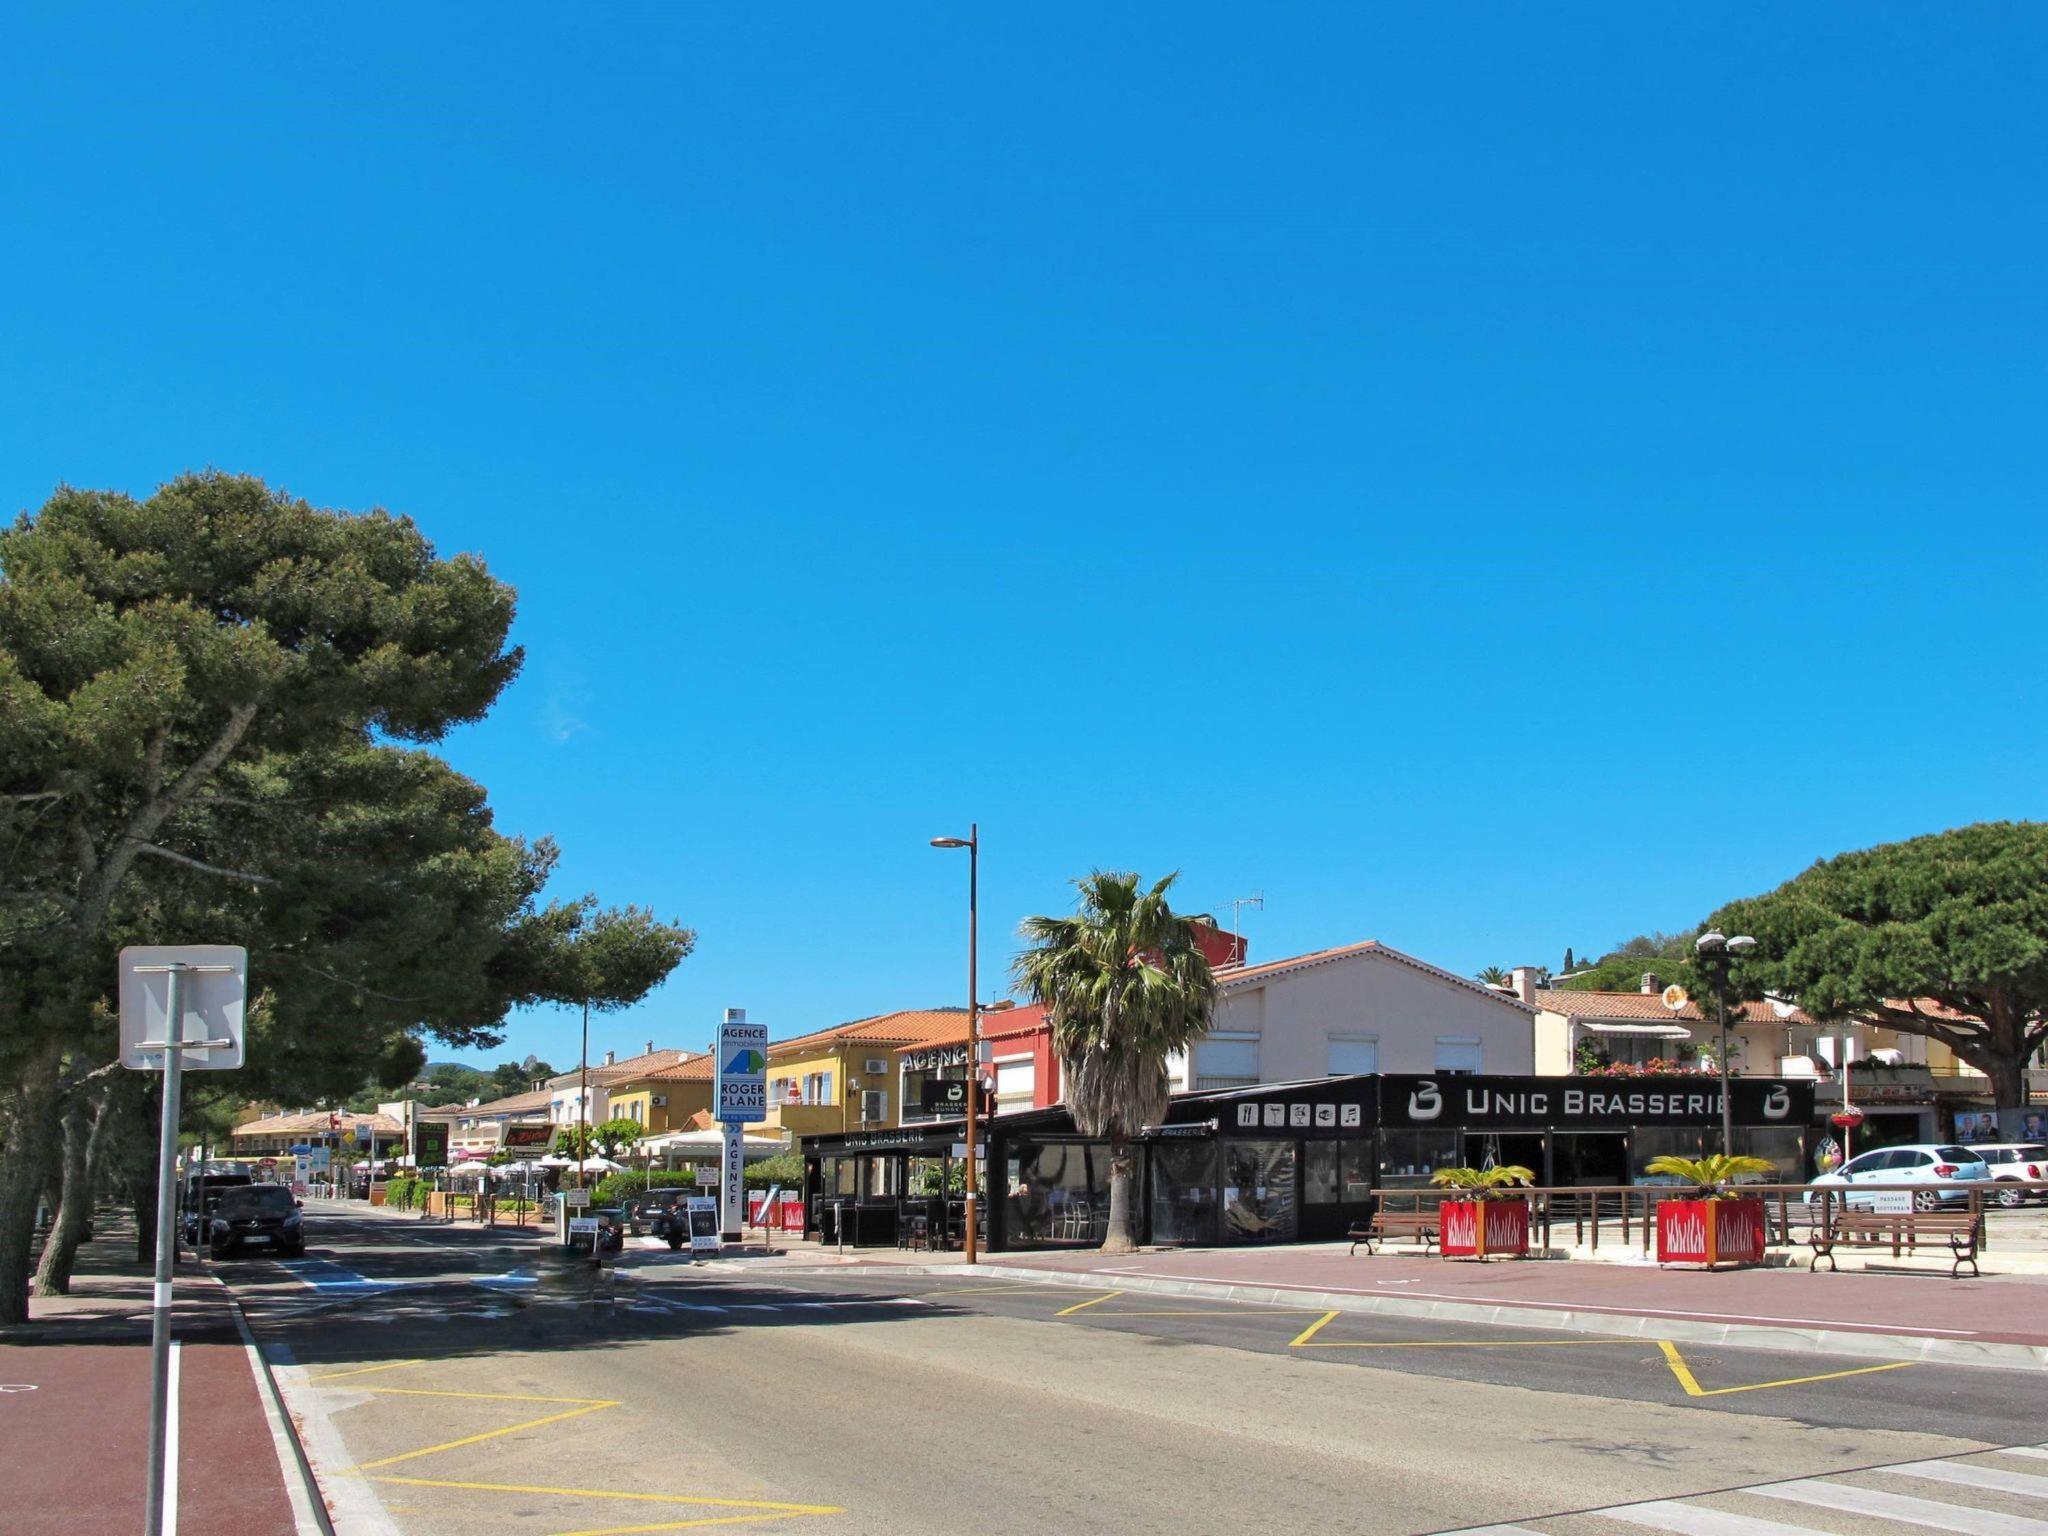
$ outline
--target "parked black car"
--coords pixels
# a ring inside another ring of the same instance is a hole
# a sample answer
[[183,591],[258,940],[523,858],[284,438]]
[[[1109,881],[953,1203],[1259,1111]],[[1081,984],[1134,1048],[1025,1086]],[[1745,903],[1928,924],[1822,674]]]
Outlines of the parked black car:
[[180,1237],[185,1244],[196,1249],[206,1240],[206,1228],[222,1197],[228,1190],[249,1188],[253,1182],[251,1176],[245,1173],[192,1176],[185,1182],[180,1211]]
[[687,1211],[684,1203],[691,1191],[684,1188],[656,1189],[641,1198],[637,1206],[636,1219],[652,1235],[666,1241],[672,1250],[679,1248],[688,1237]]
[[223,1259],[245,1248],[258,1247],[287,1258],[304,1255],[303,1211],[285,1186],[264,1183],[224,1191],[207,1223],[207,1243],[214,1259]]

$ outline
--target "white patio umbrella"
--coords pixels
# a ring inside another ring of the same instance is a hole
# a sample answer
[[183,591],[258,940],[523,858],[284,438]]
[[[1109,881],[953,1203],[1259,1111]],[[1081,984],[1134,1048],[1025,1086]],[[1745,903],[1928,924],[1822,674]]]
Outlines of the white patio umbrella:
[[624,1171],[623,1165],[600,1156],[592,1156],[583,1160],[579,1167],[584,1173],[597,1172],[602,1173]]

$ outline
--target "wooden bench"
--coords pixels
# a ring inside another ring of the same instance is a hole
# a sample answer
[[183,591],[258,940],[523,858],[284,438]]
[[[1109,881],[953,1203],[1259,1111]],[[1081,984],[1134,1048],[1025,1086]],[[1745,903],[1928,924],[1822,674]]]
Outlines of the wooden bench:
[[1867,1248],[1890,1246],[1893,1258],[1922,1246],[1946,1246],[1952,1255],[1952,1277],[1960,1278],[1963,1264],[1969,1264],[1972,1278],[1979,1275],[1977,1260],[1979,1220],[1968,1212],[1886,1212],[1838,1210],[1828,1220],[1816,1225],[1809,1239],[1815,1251],[1808,1267],[1813,1272],[1823,1256],[1829,1260],[1831,1273],[1837,1269],[1833,1250],[1839,1245]]
[[1426,1252],[1438,1242],[1437,1218],[1434,1212],[1411,1211],[1393,1212],[1382,1210],[1375,1213],[1368,1225],[1351,1227],[1346,1234],[1351,1243],[1350,1254],[1355,1255],[1358,1246],[1364,1244],[1370,1257],[1375,1242],[1385,1242],[1398,1238],[1420,1239]]

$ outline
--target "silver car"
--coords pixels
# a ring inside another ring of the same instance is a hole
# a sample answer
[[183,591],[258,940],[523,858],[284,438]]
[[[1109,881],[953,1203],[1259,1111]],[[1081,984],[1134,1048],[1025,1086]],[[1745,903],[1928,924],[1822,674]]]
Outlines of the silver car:
[[1942,1204],[1967,1201],[1972,1185],[1988,1184],[1992,1177],[1991,1170],[1975,1151],[1953,1144],[1915,1144],[1885,1148],[1863,1153],[1836,1170],[1815,1177],[1804,1197],[1810,1203],[1818,1190],[1849,1185],[1843,1202],[1851,1208],[1874,1208],[1878,1203],[1876,1189],[1860,1195],[1855,1186],[1924,1186],[1910,1189],[1912,1208],[1923,1211],[1937,1210]]

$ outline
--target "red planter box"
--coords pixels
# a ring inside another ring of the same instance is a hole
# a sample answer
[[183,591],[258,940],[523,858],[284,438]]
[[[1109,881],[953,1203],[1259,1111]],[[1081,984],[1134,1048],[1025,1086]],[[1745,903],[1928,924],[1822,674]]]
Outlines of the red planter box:
[[1657,1262],[1688,1264],[1761,1264],[1764,1255],[1765,1213],[1762,1199],[1739,1197],[1725,1200],[1665,1200],[1657,1206]]
[[1439,1246],[1443,1257],[1485,1257],[1500,1256],[1526,1257],[1528,1247],[1530,1222],[1528,1202],[1518,1199],[1478,1201],[1446,1201],[1439,1208]]

